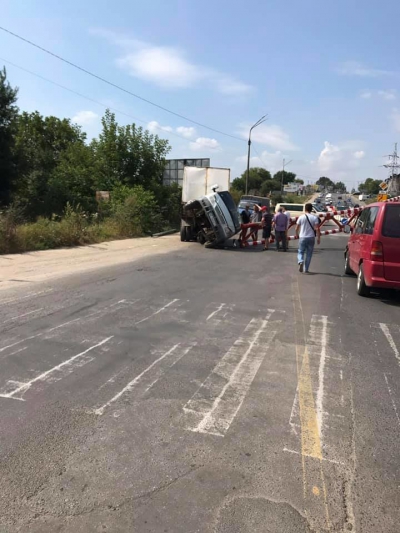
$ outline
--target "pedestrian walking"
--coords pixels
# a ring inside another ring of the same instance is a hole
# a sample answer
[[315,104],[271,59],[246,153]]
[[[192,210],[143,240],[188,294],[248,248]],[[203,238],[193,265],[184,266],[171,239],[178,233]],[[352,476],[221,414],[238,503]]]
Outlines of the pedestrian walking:
[[283,212],[288,219],[288,225],[286,231],[286,242],[287,250],[289,247],[289,241],[288,237],[289,237],[288,233],[288,229],[291,221],[291,214],[289,211],[288,212],[284,206],[282,206]]
[[264,250],[268,250],[269,247],[269,243],[271,235],[272,228],[273,216],[270,212],[268,207],[265,207],[262,219],[263,240],[264,239],[265,239]]
[[316,237],[317,239],[317,243],[320,244],[320,239],[319,218],[316,216],[311,214],[312,208],[312,204],[308,203],[305,206],[305,213],[298,218],[296,229],[296,234],[299,238],[298,259],[299,272],[309,273],[309,269],[313,253]]
[[287,251],[286,238],[286,233],[288,225],[288,220],[286,216],[283,212],[283,208],[279,207],[278,211],[275,215],[273,220],[275,229],[276,248],[278,252],[280,248],[279,244],[282,242],[282,248],[285,253]]

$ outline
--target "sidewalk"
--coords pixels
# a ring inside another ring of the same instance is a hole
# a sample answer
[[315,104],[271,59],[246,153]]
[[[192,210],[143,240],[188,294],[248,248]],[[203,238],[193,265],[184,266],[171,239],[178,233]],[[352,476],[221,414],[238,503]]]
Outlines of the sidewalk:
[[176,250],[184,248],[186,243],[180,243],[179,235],[175,234],[158,238],[141,238],[112,241],[81,247],[50,250],[20,254],[0,255],[0,291],[20,286],[23,281],[23,286],[28,288],[30,284],[60,278],[68,275],[92,271],[100,268],[123,264],[139,260],[150,255],[163,254]]

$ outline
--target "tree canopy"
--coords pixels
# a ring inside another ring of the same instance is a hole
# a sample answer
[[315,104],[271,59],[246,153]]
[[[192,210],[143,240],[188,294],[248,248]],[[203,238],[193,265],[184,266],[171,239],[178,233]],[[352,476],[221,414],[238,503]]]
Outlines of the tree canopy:
[[43,116],[37,111],[30,113],[24,112],[20,113],[16,105],[18,89],[11,87],[4,68],[0,74],[0,205],[5,206],[13,202],[20,206],[28,219],[33,220],[40,216],[49,217],[62,214],[67,205],[78,206],[89,211],[95,211],[97,207],[95,196],[96,190],[112,190],[121,186],[134,187],[141,186],[159,196],[161,201],[168,202],[169,195],[162,190],[162,174],[170,147],[167,141],[134,124],[118,125],[114,114],[107,110],[102,120],[102,130],[99,137],[88,143],[86,137],[80,126],[72,123],[70,119],[51,116]]
[[18,90],[17,88],[13,88],[7,80],[7,75],[5,67],[0,72],[0,206],[8,204],[14,185],[14,181],[17,174],[16,164],[14,151],[16,123],[18,112],[18,107],[16,106]]
[[363,193],[372,195],[376,195],[379,193],[380,189],[380,184],[382,180],[370,178],[367,178],[363,184],[362,182],[359,186],[359,191]]

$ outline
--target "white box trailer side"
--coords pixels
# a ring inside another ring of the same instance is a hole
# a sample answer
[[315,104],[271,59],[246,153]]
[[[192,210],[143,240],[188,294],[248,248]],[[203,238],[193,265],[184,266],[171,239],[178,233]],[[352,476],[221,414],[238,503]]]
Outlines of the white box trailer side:
[[182,193],[182,202],[186,203],[192,200],[198,199],[211,193],[213,185],[218,185],[218,191],[229,191],[230,183],[230,169],[228,168],[202,167],[202,168],[197,167],[185,166],[184,171]]

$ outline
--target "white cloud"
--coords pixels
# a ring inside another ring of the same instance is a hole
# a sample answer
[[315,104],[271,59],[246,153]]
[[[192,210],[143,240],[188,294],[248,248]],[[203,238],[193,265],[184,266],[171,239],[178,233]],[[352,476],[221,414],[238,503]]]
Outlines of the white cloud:
[[82,126],[85,126],[93,124],[99,117],[100,116],[91,111],[80,111],[72,118],[72,122],[78,124]]
[[[277,150],[281,150],[294,151],[299,149],[296,145],[291,142],[288,134],[278,125],[270,125],[262,124],[252,131],[252,141],[269,146]],[[248,138],[250,125],[242,125],[240,129],[240,134],[246,139]]]
[[338,65],[337,72],[342,75],[364,77],[369,77],[392,76],[397,75],[397,73],[393,71],[386,70],[373,68],[368,67],[359,62],[353,61],[348,61]]
[[365,157],[365,152],[362,150],[354,151],[350,150],[357,144],[353,141],[341,144],[342,145],[335,145],[327,141],[325,141],[323,150],[321,152],[318,159],[318,166],[320,171],[324,173],[332,173],[332,179],[336,182],[335,175],[343,176],[348,171],[358,168],[360,164],[360,160]]
[[396,108],[395,107],[392,111],[391,118],[394,128],[397,132],[400,132],[400,109]]
[[360,95],[361,98],[366,99],[370,99],[372,96],[372,92],[368,91],[363,91]]
[[169,126],[162,126],[156,121],[150,121],[147,125],[147,129],[152,133],[159,133],[160,130],[167,132],[172,132],[173,130],[173,128]]
[[195,151],[201,151],[199,150],[208,151],[220,151],[221,147],[219,143],[216,139],[202,137],[198,137],[195,141],[190,143],[190,148]]
[[187,88],[202,84],[212,88],[223,94],[233,96],[242,96],[252,91],[252,87],[230,75],[207,66],[197,64],[190,59],[184,50],[171,46],[161,46],[135,39],[126,38],[106,30],[92,30],[91,33],[105,38],[123,49],[123,55],[117,60],[117,64],[131,75],[135,77],[167,89],[178,89]]
[[365,152],[361,150],[354,152],[354,154],[353,154],[356,160],[357,159],[361,159],[365,157]]
[[181,135],[186,138],[191,138],[195,135],[196,131],[194,127],[187,127],[181,126],[176,128],[177,133]]
[[396,91],[394,90],[380,90],[379,92],[378,90],[378,95],[382,98],[386,100],[395,100],[396,98]]

